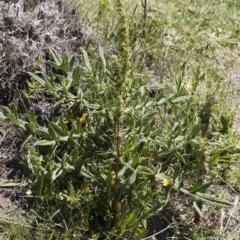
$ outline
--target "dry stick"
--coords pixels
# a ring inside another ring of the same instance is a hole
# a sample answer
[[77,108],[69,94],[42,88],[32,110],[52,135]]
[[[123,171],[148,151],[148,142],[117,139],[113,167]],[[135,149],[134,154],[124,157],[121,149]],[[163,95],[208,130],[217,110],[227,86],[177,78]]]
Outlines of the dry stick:
[[156,236],[165,231],[171,227],[171,224],[169,225],[165,228],[158,232],[153,234],[153,235],[147,237],[140,240],[147,240],[151,238]]
[[144,11],[143,16],[143,35],[145,38],[146,34],[146,30],[147,16],[147,0],[141,0],[142,2],[142,6]]

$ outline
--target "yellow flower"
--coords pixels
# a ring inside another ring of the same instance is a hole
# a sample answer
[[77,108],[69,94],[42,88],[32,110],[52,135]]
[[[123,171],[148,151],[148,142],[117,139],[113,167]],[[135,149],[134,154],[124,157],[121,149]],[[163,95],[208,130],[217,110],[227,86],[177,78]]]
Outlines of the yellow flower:
[[71,122],[75,124],[77,123],[77,118],[78,118],[80,122],[82,125],[83,126],[84,126],[88,123],[90,123],[89,115],[88,112],[86,112],[82,114],[81,117],[77,117],[76,116],[74,120],[73,118],[69,120],[71,121]]
[[192,83],[193,85],[192,80],[188,80],[186,83],[186,89],[188,92],[192,92],[193,88],[192,90],[193,87],[192,86]]
[[90,121],[89,117],[88,119],[89,115],[88,113],[83,113],[79,120],[80,120],[81,123],[85,124],[90,122]]
[[162,185],[165,186],[171,186],[172,184],[171,180],[167,179],[165,179],[162,181]]
[[113,218],[113,214],[108,210],[107,209],[107,213],[105,217],[112,218]]
[[152,54],[156,54],[157,50],[158,49],[154,48],[152,50]]

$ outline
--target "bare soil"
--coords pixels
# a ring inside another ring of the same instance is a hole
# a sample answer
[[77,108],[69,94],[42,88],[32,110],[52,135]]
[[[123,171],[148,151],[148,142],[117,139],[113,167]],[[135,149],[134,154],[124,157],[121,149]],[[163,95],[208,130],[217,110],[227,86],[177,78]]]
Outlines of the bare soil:
[[[24,185],[23,181],[21,186],[11,186],[13,184],[17,181],[17,182],[21,182],[27,176],[27,172],[26,168],[19,158],[19,149],[21,141],[15,133],[13,126],[9,123],[4,122],[0,122],[0,183],[0,221],[6,220],[11,213],[17,209],[23,213],[27,210],[28,206],[27,201],[22,196],[22,190]],[[9,183],[10,187],[5,187],[5,183]]]

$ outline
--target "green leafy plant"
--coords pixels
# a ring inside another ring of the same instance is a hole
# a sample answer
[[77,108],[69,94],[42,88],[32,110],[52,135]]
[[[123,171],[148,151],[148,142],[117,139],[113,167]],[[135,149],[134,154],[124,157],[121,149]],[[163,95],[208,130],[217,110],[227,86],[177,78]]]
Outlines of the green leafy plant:
[[[82,55],[80,59],[75,56],[60,56],[55,50],[51,49],[52,60],[47,63],[53,68],[48,75],[44,76],[38,72],[29,74],[29,89],[25,96],[30,96],[36,100],[48,98],[52,103],[52,114],[47,121],[40,121],[35,110],[27,111],[27,116],[23,119],[13,104],[10,108],[2,107],[1,118],[12,122],[23,139],[23,156],[30,171],[29,180],[30,184],[28,194],[34,198],[33,206],[38,210],[45,213],[47,224],[53,227],[58,238],[61,234],[71,239],[85,237],[100,239],[142,239],[147,233],[146,220],[166,207],[173,193],[186,196],[195,210],[195,222],[199,223],[203,214],[201,207],[203,203],[216,207],[232,207],[231,203],[207,194],[206,190],[211,184],[214,177],[211,171],[219,161],[220,157],[230,157],[236,144],[223,144],[225,137],[230,131],[232,116],[225,116],[224,113],[217,117],[218,107],[213,96],[216,92],[215,77],[208,77],[211,73],[200,64],[188,65],[188,59],[181,58],[170,70],[177,73],[153,83],[153,73],[147,69],[156,58],[149,53],[132,51],[141,41],[128,35],[135,29],[129,25],[123,2],[119,0],[115,6],[119,16],[118,27],[113,38],[117,47],[114,53],[107,54],[102,47],[95,49],[82,49]],[[147,1],[144,1],[144,35],[155,32],[160,23],[149,24],[148,29],[146,21]],[[165,30],[164,43],[169,46],[183,40],[174,38],[174,34]],[[103,7],[109,7],[109,1],[103,1]],[[191,48],[193,44],[190,40],[187,47]],[[198,13],[188,11],[193,15]],[[190,77],[186,72],[191,72]]]

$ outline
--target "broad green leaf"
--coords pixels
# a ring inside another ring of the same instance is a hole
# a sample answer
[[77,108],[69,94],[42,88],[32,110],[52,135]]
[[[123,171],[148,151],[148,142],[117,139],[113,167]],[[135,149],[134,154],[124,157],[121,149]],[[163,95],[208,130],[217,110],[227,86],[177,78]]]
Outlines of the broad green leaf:
[[59,65],[55,62],[51,61],[46,62],[52,67],[57,70],[59,69]]
[[210,205],[215,206],[222,207],[231,208],[235,205],[227,201],[219,199],[219,198],[203,193],[198,192],[197,191],[196,196],[204,202]]
[[193,147],[197,147],[197,149],[200,145],[200,140],[196,138],[195,139],[191,139],[189,142]]
[[118,172],[118,176],[121,177],[125,174],[126,170],[128,169],[127,166],[123,166],[125,167],[122,167],[120,171]]
[[85,106],[90,109],[99,109],[100,107],[100,105],[98,104],[90,104],[86,103]]
[[103,70],[105,73],[106,69],[106,63],[104,55],[103,49],[99,44],[99,53],[101,60],[103,64]]
[[62,136],[64,137],[59,137],[59,141],[67,142],[68,141],[70,137],[68,136]]
[[156,131],[151,133],[150,136],[151,138],[155,138],[156,136],[160,136],[163,131],[162,129],[160,129],[156,130]]
[[0,120],[8,120],[6,119],[10,118],[1,112],[0,113]]
[[17,119],[18,116],[16,107],[13,103],[10,107],[10,111]]
[[34,134],[36,129],[36,126],[32,123],[27,123],[23,126],[25,126],[25,131],[26,129],[27,134]]
[[52,138],[47,130],[48,129],[45,129],[41,128],[43,129],[39,128],[35,131],[39,134],[40,134],[41,137],[45,140],[53,140],[53,138]]
[[163,97],[163,98],[160,99],[157,103],[157,105],[160,105],[167,102],[167,99]]
[[68,71],[72,71],[75,61],[76,57],[77,56],[73,55],[70,60],[69,63],[69,67]]
[[10,112],[8,116],[10,120],[13,124],[19,125],[18,124],[18,123],[17,119],[15,115],[11,113]]
[[80,79],[81,81],[80,76],[80,67],[78,66],[74,68],[72,78],[76,81],[80,83]]
[[162,202],[158,201],[154,204],[154,206],[148,210],[144,211],[140,218],[141,219],[146,219],[148,218],[157,212],[163,209],[163,208],[166,204],[166,202],[164,203],[161,201]]
[[53,183],[63,172],[63,169],[62,169],[60,164],[58,164],[58,167],[52,172],[52,176],[51,177]]
[[201,211],[198,206],[196,201],[193,201],[193,206],[199,215],[199,216],[203,217],[203,215]]
[[88,170],[86,169],[84,165],[81,167],[80,173],[81,175],[87,178],[93,179],[94,177],[92,173]]
[[5,115],[3,116],[8,116],[9,112],[10,114],[10,109],[9,108],[4,106],[0,106],[1,114]]
[[65,53],[62,60],[62,63],[60,67],[66,74],[68,71],[68,57]]
[[56,137],[56,136],[55,132],[53,128],[49,123],[48,127],[48,131],[52,139],[55,139]]
[[193,96],[189,95],[185,95],[187,96],[181,96],[176,98],[172,100],[169,101],[172,103],[176,103],[184,101],[191,98]]
[[146,91],[145,90],[145,86],[141,86],[139,90],[141,95],[142,98],[144,96]]
[[119,224],[127,224],[125,223],[129,221],[125,219],[127,218],[128,220],[127,215],[128,211],[128,207],[129,209],[127,201],[124,201],[121,205],[121,207],[119,217]]
[[147,108],[148,108],[155,104],[153,101],[148,101],[145,106]]
[[121,158],[120,160],[121,164],[122,164],[129,169],[132,169],[130,170],[134,171],[134,169],[131,165],[131,161],[127,162],[124,162]]
[[140,104],[136,106],[135,109],[136,110],[140,109],[144,106],[141,104]]
[[28,142],[32,139],[33,135],[32,134],[28,136],[24,141],[21,146],[21,151],[23,149]]
[[83,49],[82,48],[83,56],[84,60],[86,68],[87,68],[88,72],[92,74],[92,69],[91,65],[87,52]]
[[135,213],[131,213],[131,215],[130,213],[126,220],[128,224],[129,223],[136,217],[136,214]]
[[68,130],[66,125],[62,117],[60,119],[60,124],[61,130],[62,130],[64,135],[68,135]]
[[185,137],[180,135],[178,135],[174,140],[174,141],[179,142],[183,141]]
[[29,120],[33,123],[35,127],[38,126],[37,120],[35,115],[33,111],[30,111],[30,113]]
[[132,166],[135,168],[137,165],[138,167],[139,161],[139,157],[136,153],[135,155],[133,155],[132,159],[131,157],[132,162]]
[[131,185],[135,183],[137,174],[137,170],[135,170],[132,174],[130,178],[129,179],[129,185]]
[[5,182],[0,182],[0,187],[4,187],[2,188],[9,187],[21,186],[25,186],[28,184],[25,183],[13,181],[7,181]]
[[153,173],[153,172],[150,168],[143,166],[139,165],[138,168],[138,174],[147,175],[152,175]]
[[146,231],[147,229],[144,227],[139,227],[135,230],[137,231],[137,235],[139,236],[143,236],[143,235]]
[[181,154],[182,153],[176,152],[174,153],[176,154],[174,154],[177,159],[181,161],[179,162],[185,163],[186,160],[185,159]]
[[192,138],[196,137],[199,133],[201,128],[199,123],[194,123],[191,129],[191,138]]
[[66,101],[66,98],[64,97],[61,98],[52,106],[56,107],[60,105]]
[[58,66],[60,66],[62,62],[62,58],[60,56],[57,52],[58,51],[56,51],[52,48],[50,48],[50,52],[54,60]]
[[136,148],[136,144],[134,143],[133,143],[128,147],[127,152],[129,152],[135,149]]
[[42,140],[35,142],[34,146],[35,145],[36,147],[36,145],[43,146],[52,146],[56,144],[56,141],[54,140],[48,140],[50,141],[46,140]]
[[43,86],[45,86],[45,81],[41,78],[34,74],[30,72],[27,73],[35,80]]
[[134,72],[138,66],[140,61],[141,56],[140,58],[139,54],[137,57],[136,55],[135,61],[134,59],[133,66],[132,64],[130,71],[132,72],[130,74],[134,73]]
[[65,79],[65,75],[58,74],[54,74],[55,78],[56,77],[61,81],[62,85],[64,85]]
[[220,155],[217,151],[215,154],[214,153],[210,160],[210,165],[215,165],[219,163],[220,159]]
[[131,112],[131,114],[134,110],[132,106],[124,109],[124,113],[128,113]]
[[137,149],[137,153],[140,155],[142,152],[145,145],[145,142],[142,142],[138,145]]
[[50,123],[51,126],[58,135],[62,136],[66,136],[67,135],[61,127],[54,123]]
[[206,183],[202,183],[201,179],[200,181],[199,179],[194,185],[193,187],[187,188],[187,189],[189,192],[194,194],[194,193],[202,191],[209,187],[211,184],[211,182]]
[[[65,80],[66,82],[66,86],[68,90],[72,85],[73,79],[74,78],[66,78]],[[73,94],[72,96],[74,96]]]

